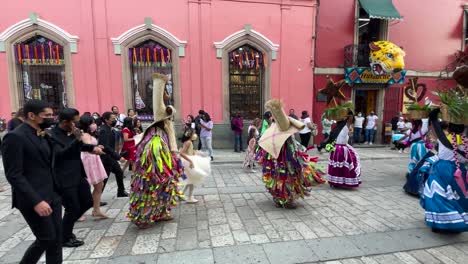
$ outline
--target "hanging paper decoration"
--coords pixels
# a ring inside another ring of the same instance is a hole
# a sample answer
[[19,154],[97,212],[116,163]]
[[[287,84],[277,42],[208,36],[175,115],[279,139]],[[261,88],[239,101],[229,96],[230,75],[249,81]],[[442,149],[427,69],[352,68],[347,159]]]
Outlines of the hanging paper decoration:
[[32,94],[32,86],[30,85],[29,76],[28,72],[27,71],[23,71],[23,86],[24,96],[26,100],[30,100],[33,99]]
[[266,67],[265,60],[265,56],[263,53],[256,51],[252,50],[248,51],[237,50],[233,51],[228,54],[230,62],[232,68],[241,69],[258,69]]
[[159,45],[146,45],[142,47],[135,47],[129,49],[129,62],[134,66],[138,66],[142,67],[146,66],[167,67],[171,67],[172,58],[171,57],[171,51],[168,49]]
[[139,93],[138,80],[138,74],[135,72],[133,77],[135,85],[135,108],[138,110],[140,110],[146,107],[146,106]]
[[63,89],[62,96],[62,104],[64,108],[67,108],[68,106],[67,91],[66,93],[67,89],[66,84],[65,73],[63,70],[61,73],[61,80]]
[[15,52],[15,61],[17,64],[32,65],[64,65],[64,55],[63,46],[48,40],[47,47],[42,43],[31,43],[27,44],[26,42],[15,44],[14,48]]

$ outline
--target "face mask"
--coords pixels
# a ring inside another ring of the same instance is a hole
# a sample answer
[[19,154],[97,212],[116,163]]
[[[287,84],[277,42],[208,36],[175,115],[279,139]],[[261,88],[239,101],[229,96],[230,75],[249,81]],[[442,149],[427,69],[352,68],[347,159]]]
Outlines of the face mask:
[[192,141],[196,141],[198,138],[197,134],[193,134],[191,138]]
[[95,132],[97,129],[97,124],[93,123],[94,124],[91,124],[89,128],[90,132]]
[[39,124],[39,127],[43,130],[49,128],[53,125],[55,124],[54,118],[43,118],[43,122]]
[[95,120],[99,118],[97,115],[93,115],[93,117]]
[[113,122],[112,120],[111,127],[115,127],[117,123],[117,120],[114,120]]
[[360,113],[359,112],[358,117],[362,117],[362,114]]

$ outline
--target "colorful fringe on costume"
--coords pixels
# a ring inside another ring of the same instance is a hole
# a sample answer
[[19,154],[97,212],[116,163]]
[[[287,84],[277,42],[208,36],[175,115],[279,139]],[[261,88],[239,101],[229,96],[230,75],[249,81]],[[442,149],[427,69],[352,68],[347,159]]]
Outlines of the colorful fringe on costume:
[[282,206],[293,201],[298,198],[303,198],[308,195],[310,191],[310,187],[325,183],[327,182],[321,177],[325,174],[315,167],[318,158],[311,158],[306,152],[307,150],[297,141],[290,137],[286,141],[281,149],[278,159],[274,159],[268,152],[259,147],[256,157],[257,161],[263,165],[263,182],[277,204]]
[[164,131],[158,128],[153,128],[146,136],[140,144],[137,151],[137,161],[135,167],[135,172],[131,181],[131,193],[129,211],[127,215],[130,220],[137,225],[147,224],[166,219],[170,217],[170,207],[176,205],[176,198],[183,195],[178,191],[178,183],[183,174],[183,167],[179,159],[174,156],[169,149],[167,135]]

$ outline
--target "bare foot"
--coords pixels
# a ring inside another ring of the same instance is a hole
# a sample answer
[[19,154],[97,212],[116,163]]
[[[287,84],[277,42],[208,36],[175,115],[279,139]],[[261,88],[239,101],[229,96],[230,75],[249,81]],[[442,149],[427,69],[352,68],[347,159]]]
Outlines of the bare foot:
[[100,219],[107,219],[110,218],[101,212],[98,212],[94,211],[92,212],[92,216],[99,220]]

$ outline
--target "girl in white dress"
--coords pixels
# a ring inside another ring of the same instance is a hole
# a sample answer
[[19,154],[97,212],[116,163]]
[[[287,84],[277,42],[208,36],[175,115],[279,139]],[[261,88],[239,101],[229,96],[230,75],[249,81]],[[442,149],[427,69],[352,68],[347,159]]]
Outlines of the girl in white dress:
[[186,160],[182,158],[182,163],[184,167],[186,179],[184,180],[185,186],[183,190],[184,195],[188,189],[188,199],[185,201],[188,203],[196,203],[199,201],[194,198],[193,192],[196,187],[201,185],[206,177],[211,174],[211,168],[210,161],[209,157],[200,152],[194,150],[193,145],[193,141],[197,140],[198,137],[194,130],[190,128],[185,130],[181,140],[183,142],[183,146],[179,153],[185,154],[192,161],[192,165]]

